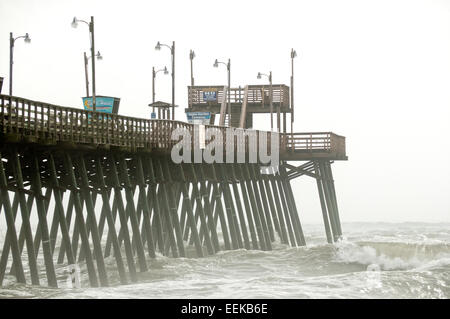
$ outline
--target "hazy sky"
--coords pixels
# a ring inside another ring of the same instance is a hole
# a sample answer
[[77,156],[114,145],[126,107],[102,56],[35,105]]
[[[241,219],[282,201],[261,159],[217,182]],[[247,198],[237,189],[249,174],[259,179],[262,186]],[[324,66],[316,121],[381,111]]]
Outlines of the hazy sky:
[[[66,106],[82,107],[81,98],[85,93],[83,61],[82,53],[90,48],[88,28],[81,23],[76,30],[70,27],[73,16],[89,21],[91,15],[95,16],[96,49],[101,50],[104,60],[97,63],[97,94],[121,97],[120,114],[149,118],[148,104],[151,100],[151,69],[170,65],[169,49],[153,50],[156,42],[170,43],[176,40],[176,103],[181,106],[177,112],[177,119],[185,120],[184,109],[187,105],[187,86],[190,82],[189,49],[195,49],[194,72],[197,85],[221,85],[226,83],[226,68],[212,68],[214,60],[231,58],[231,86],[264,83],[256,78],[256,73],[273,71],[273,82],[289,84],[290,68],[290,49],[295,48],[302,56],[295,61],[295,131],[331,131],[347,137],[348,162],[336,162],[333,166],[342,221],[450,221],[450,89],[450,1],[425,0],[329,1],[89,1],[48,1],[0,0],[0,76],[6,77],[2,93],[8,92],[9,46],[9,31],[18,36],[28,32],[32,40],[30,45],[18,39],[15,48],[14,95]],[[315,181],[307,177],[294,181],[294,190],[302,222],[321,222],[321,216]],[[170,101],[170,77],[159,73],[157,80],[157,100]],[[267,128],[269,120],[259,118],[254,128]]]

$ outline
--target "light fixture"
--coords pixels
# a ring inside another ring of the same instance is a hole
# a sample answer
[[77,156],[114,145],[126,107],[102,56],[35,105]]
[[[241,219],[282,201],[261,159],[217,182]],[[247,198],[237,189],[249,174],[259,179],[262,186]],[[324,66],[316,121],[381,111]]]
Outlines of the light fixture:
[[159,41],[158,40],[156,47],[155,45],[155,50],[159,50],[157,51],[161,50],[161,45]]
[[73,28],[77,28],[78,24],[77,18],[75,17],[74,17],[72,22],[71,25]]
[[295,50],[294,49],[291,53],[291,58],[293,58],[297,57],[297,54]]
[[28,32],[27,34],[26,32],[25,37],[24,39],[25,43],[30,43],[31,41],[31,37],[30,39]]
[[169,73],[166,66],[165,68],[164,66],[164,74],[167,75]]
[[99,51],[98,51],[96,55],[97,60],[103,60],[103,57]]
[[262,73],[258,72],[257,77],[257,79],[261,79],[261,74]]
[[216,67],[217,69],[218,65],[218,60],[216,59],[213,65],[213,67]]
[[191,60],[195,58],[195,53],[192,49],[190,53],[190,58]]

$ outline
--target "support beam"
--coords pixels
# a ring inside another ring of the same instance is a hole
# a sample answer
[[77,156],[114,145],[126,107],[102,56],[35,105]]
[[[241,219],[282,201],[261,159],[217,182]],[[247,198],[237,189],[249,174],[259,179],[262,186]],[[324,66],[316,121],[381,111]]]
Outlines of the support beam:
[[185,174],[182,166],[180,164],[179,168],[179,172],[181,180],[181,189],[183,197],[183,205],[186,211],[187,219],[187,223],[190,227],[193,240],[196,248],[197,256],[202,258],[204,255],[196,225],[193,210],[191,199],[189,195],[189,190],[188,183],[186,180]]
[[85,164],[85,159],[81,155],[77,160],[77,166],[81,182],[81,190],[80,195],[83,196],[84,200],[86,204],[87,216],[88,223],[90,227],[92,237],[94,253],[97,265],[99,276],[101,286],[109,286],[103,255],[98,228],[97,220],[95,214],[95,209],[89,189],[90,187],[88,179],[87,172]]
[[[97,274],[94,265],[93,260],[92,253],[90,248],[89,239],[84,218],[83,213],[79,191],[76,180],[71,156],[67,153],[64,154],[65,169],[69,177],[69,181],[72,187],[72,195],[73,193],[75,212],[77,225],[79,234],[81,238],[82,248],[84,251],[88,273],[90,283],[91,287],[97,287],[99,286]],[[74,249],[74,254],[76,254],[76,250]],[[72,239],[72,243],[74,242]]]
[[241,228],[242,236],[244,241],[244,245],[245,249],[250,249],[250,243],[244,215],[243,213],[243,209],[241,203],[241,199],[238,188],[237,187],[237,179],[234,168],[235,164],[232,164],[230,168],[233,181],[232,181],[231,185],[233,190],[234,196],[234,201],[236,204],[236,209],[238,213],[239,219],[239,223]]
[[200,224],[203,231],[204,236],[207,249],[209,255],[213,255],[215,252],[210,235],[209,225],[206,221],[206,214],[203,206],[202,199],[202,195],[198,187],[198,179],[193,164],[188,164],[192,175],[193,197],[194,195],[196,201],[200,219]]
[[174,186],[170,170],[167,161],[158,161],[160,167],[161,173],[161,177],[168,182],[164,185],[166,192],[165,194],[168,201],[169,211],[171,222],[174,228],[177,242],[178,250],[181,257],[186,257],[181,228],[179,221],[177,205],[175,202],[176,196],[174,192]]
[[[169,203],[169,194],[168,196],[169,191],[166,183],[161,183],[160,186],[162,205],[163,210],[160,215],[162,220],[163,226],[167,231],[168,241],[172,250],[173,257],[176,258],[180,256],[178,251],[177,244],[174,234],[174,229],[172,221],[172,215]],[[162,169],[162,165],[158,159],[155,159],[152,164],[155,170],[157,178],[161,181],[164,181],[164,177]],[[169,246],[166,246],[166,239],[164,237],[164,249],[166,253]],[[184,246],[183,248],[182,248],[184,253]]]
[[323,186],[324,196],[325,194],[325,200],[330,220],[332,234],[333,236],[333,240],[336,241],[338,240],[339,236],[335,214],[330,193],[329,183],[328,183],[325,165],[324,161],[320,161],[319,164],[321,179]]
[[264,213],[263,208],[261,204],[262,200],[260,196],[260,193],[256,177],[254,173],[254,167],[250,164],[246,164],[248,165],[244,165],[247,175],[251,181],[253,188],[254,200],[256,204],[257,208],[257,213],[255,214],[259,219],[261,226],[263,232],[266,250],[272,250],[271,243],[271,239],[270,232],[268,227],[268,223],[266,220]]
[[303,232],[298,213],[296,206],[295,200],[289,179],[287,178],[285,168],[280,164],[280,173],[281,179],[286,197],[287,202],[291,216],[291,220],[294,227],[294,233],[296,236],[297,241],[297,245],[301,246],[305,246],[306,244]]
[[228,185],[227,176],[222,165],[218,164],[216,165],[216,174],[217,172],[221,181],[220,183],[222,191],[224,195],[224,200],[226,211],[227,219],[231,237],[232,247],[234,249],[238,249],[243,244],[239,245],[238,232],[240,231],[236,228],[235,217],[233,213],[231,205],[232,205],[230,197]]
[[[1,153],[0,156],[0,190],[1,198],[4,209],[4,213],[8,229],[7,234],[7,238],[9,238],[10,245],[16,271],[16,276],[18,283],[26,283],[22,262],[18,244],[17,235],[15,227],[13,214],[12,210],[9,196],[7,188],[7,181],[4,168]],[[5,269],[0,269],[0,286],[3,281],[5,273]]]
[[46,216],[46,211],[44,205],[42,193],[41,191],[42,187],[41,181],[38,155],[35,152],[33,155],[33,182],[32,189],[34,193],[37,207],[37,211],[39,219],[39,223],[41,231],[42,244],[47,280],[49,287],[58,287],[56,277],[55,268],[53,262],[53,258],[51,248],[49,233]]
[[140,233],[137,218],[134,202],[134,198],[132,190],[132,186],[129,178],[127,165],[125,160],[123,156],[119,156],[119,163],[120,173],[121,179],[125,189],[125,193],[127,202],[127,212],[130,219],[131,226],[133,233],[133,240],[136,246],[137,254],[141,272],[146,272],[148,269]]
[[109,176],[112,186],[114,190],[114,200],[116,203],[120,222],[123,233],[124,244],[127,261],[130,277],[132,282],[137,282],[137,275],[135,263],[131,243],[130,236],[128,228],[128,223],[123,201],[121,191],[116,163],[116,162],[113,156],[110,156],[109,163],[110,165]]
[[151,228],[150,217],[151,219],[150,213],[151,214],[146,195],[145,186],[144,176],[144,172],[142,164],[142,160],[140,155],[138,155],[136,165],[137,163],[137,181],[139,188],[139,201],[142,207],[143,219],[143,230],[145,230],[147,245],[148,249],[148,253],[151,258],[156,258],[155,249],[155,245],[153,239],[153,234]]
[[203,165],[192,166],[194,170],[197,166],[199,179],[201,196],[202,196],[204,204],[204,208],[205,214],[208,220],[208,226],[210,230],[211,234],[211,239],[216,253],[220,251],[220,247],[217,233],[213,215],[213,209],[209,197],[210,192],[211,194],[211,184],[207,188],[205,184],[206,182],[206,178]]
[[120,281],[123,285],[127,283],[124,264],[116,230],[116,228],[112,212],[110,205],[110,199],[108,195],[108,190],[104,178],[104,174],[102,164],[100,157],[96,157],[96,170],[98,182],[99,185],[103,203],[103,209],[108,226],[110,236],[112,244],[114,251],[114,255],[119,275]]
[[248,226],[249,224],[250,235],[252,242],[252,248],[254,249],[258,249],[258,241],[252,214],[252,210],[251,210],[249,202],[250,202],[249,196],[247,191],[245,183],[244,178],[240,164],[236,164],[235,166],[234,164],[234,170],[235,176],[237,176],[239,180],[239,184],[245,208],[245,209],[247,220]]
[[67,224],[66,218],[64,214],[64,207],[62,201],[62,196],[61,194],[59,180],[58,180],[56,167],[53,155],[49,153],[49,158],[48,158],[50,173],[53,185],[53,192],[55,200],[56,212],[58,217],[57,220],[58,220],[62,235],[62,244],[65,248],[69,266],[75,264],[75,257],[73,253],[72,248],[70,237],[69,228]]
[[323,190],[322,178],[320,174],[319,164],[315,161],[315,170],[316,180],[319,196],[320,203],[322,212],[323,222],[324,220],[324,225],[327,241],[329,244],[333,244],[333,240],[330,228],[328,214],[326,206],[324,197]]
[[334,205],[334,208],[336,216],[336,221],[338,234],[341,238],[342,232],[340,220],[338,207],[337,202],[336,194],[333,176],[330,161],[326,161],[326,166],[325,164],[326,169],[327,177],[329,181],[330,188],[332,201]]
[[259,241],[259,247],[263,250],[271,250],[270,242],[269,238],[265,234],[264,228],[262,226],[260,209],[255,198],[255,194],[248,169],[247,164],[241,164],[240,167],[245,180],[245,184],[247,189],[247,193],[249,197],[254,219]]
[[17,185],[18,189],[17,194],[19,201],[22,219],[22,226],[24,227],[26,246],[27,246],[28,260],[30,269],[31,281],[33,285],[39,285],[39,278],[38,269],[34,244],[31,226],[29,216],[27,203],[24,192],[20,191],[24,186],[22,174],[22,170],[20,160],[20,156],[16,149],[12,154],[12,160],[11,158],[12,166],[14,171],[14,175]]

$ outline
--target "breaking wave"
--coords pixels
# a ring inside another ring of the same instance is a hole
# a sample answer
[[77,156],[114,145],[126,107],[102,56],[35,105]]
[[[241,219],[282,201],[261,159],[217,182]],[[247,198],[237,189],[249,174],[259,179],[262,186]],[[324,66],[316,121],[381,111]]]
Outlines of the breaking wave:
[[407,270],[420,269],[424,270],[436,267],[443,267],[450,266],[450,244],[446,243],[412,243],[390,242],[351,242],[344,240],[336,244],[336,260],[345,263],[357,263],[363,265],[378,265],[383,270]]

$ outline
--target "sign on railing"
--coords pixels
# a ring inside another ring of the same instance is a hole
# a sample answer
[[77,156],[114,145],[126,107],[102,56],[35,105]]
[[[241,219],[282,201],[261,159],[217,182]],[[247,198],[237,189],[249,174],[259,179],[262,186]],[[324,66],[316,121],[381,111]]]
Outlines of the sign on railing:
[[[96,96],[96,110],[97,112],[118,114],[119,106],[120,102],[120,98],[101,96]],[[93,98],[91,97],[84,97],[82,98],[83,102],[83,105],[85,110],[92,111],[93,109]]]
[[211,114],[210,112],[186,112],[187,120],[189,124],[197,124],[206,125],[210,124]]
[[217,102],[217,89],[205,89],[203,92],[203,101],[206,102]]

